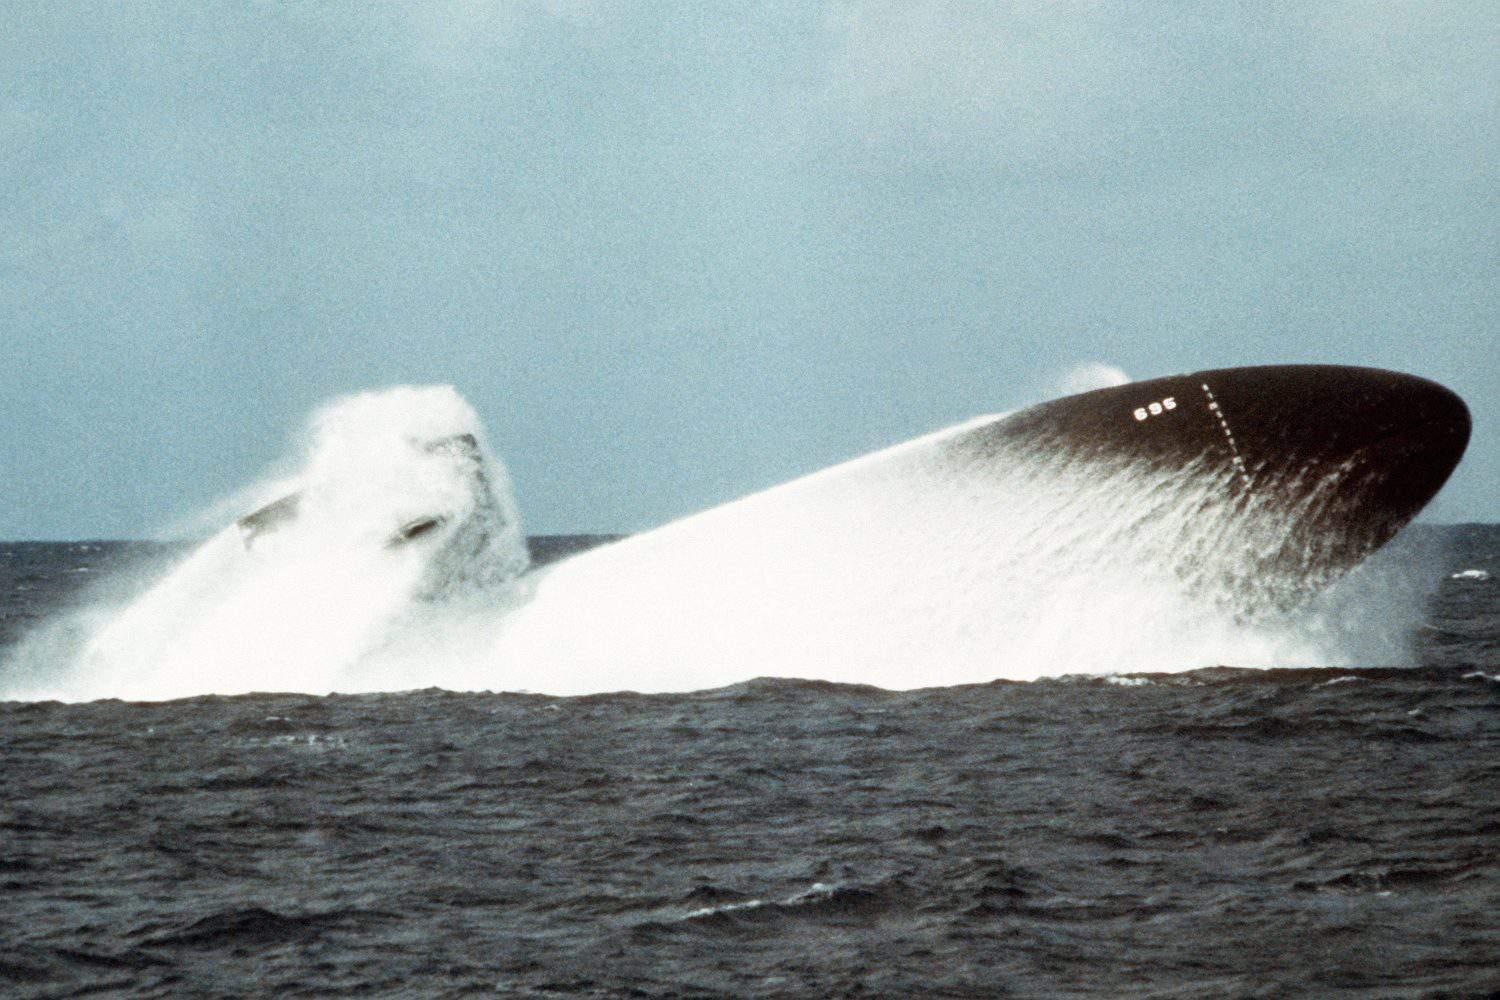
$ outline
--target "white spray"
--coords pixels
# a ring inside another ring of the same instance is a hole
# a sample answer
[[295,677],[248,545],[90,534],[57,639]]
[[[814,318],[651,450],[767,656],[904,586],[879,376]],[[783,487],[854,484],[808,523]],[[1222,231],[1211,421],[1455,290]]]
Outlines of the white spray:
[[536,583],[534,597],[506,620],[488,669],[490,685],[568,694],[621,689],[668,691],[713,687],[761,675],[805,677],[899,689],[1083,673],[1187,670],[1210,665],[1273,666],[1346,665],[1360,655],[1400,656],[1399,645],[1370,646],[1368,621],[1410,620],[1417,603],[1380,573],[1360,573],[1308,605],[1307,581],[1256,575],[1261,553],[1281,545],[1285,512],[1237,512],[1224,474],[1189,468],[1166,474],[1062,460],[1021,447],[971,463],[955,462],[941,445],[994,418],[984,418],[695,516],[558,566]]
[[[48,694],[77,700],[105,696],[153,700],[200,694],[275,690],[319,692],[360,687],[358,665],[386,645],[429,603],[447,603],[454,595],[498,605],[528,561],[508,477],[484,446],[482,429],[472,410],[450,387],[396,389],[341,399],[314,416],[303,438],[301,468],[295,475],[262,484],[253,492],[268,511],[217,532],[170,573],[118,608],[91,608],[71,618],[65,631],[84,637],[67,670],[40,683],[37,668],[4,672],[27,677],[31,692],[3,692],[12,697]],[[57,628],[34,641],[55,655]],[[18,656],[34,658],[40,648],[23,646]]]

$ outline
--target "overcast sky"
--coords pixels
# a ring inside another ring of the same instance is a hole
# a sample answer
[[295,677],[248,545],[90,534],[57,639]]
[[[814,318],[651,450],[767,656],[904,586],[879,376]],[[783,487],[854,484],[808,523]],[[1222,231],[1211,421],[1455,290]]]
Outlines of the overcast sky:
[[1373,365],[1427,375],[1459,391],[1476,416],[1470,453],[1429,519],[1500,521],[1500,338],[1497,334],[1497,118],[1500,6],[1495,3],[768,4],[531,2],[500,5],[13,3],[0,10],[0,321],[8,362],[0,370],[0,538],[141,537],[159,532],[253,478],[281,454],[309,411],[338,394],[402,383],[452,382],[474,404],[513,475],[531,532],[640,529],[978,413],[1010,408],[1055,394],[1080,364],[1113,364],[1140,378],[1239,364],[1315,361]]

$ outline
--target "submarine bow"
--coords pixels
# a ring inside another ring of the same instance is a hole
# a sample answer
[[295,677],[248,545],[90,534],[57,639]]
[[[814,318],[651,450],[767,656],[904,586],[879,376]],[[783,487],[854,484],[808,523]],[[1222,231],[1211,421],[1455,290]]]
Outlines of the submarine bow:
[[1467,407],[1455,393],[1429,380],[1391,371],[1334,365],[1289,365],[1210,370],[1111,387],[1043,403],[953,442],[952,447],[968,461],[984,461],[1001,451],[1025,450],[1052,463],[1119,471],[1160,489],[1163,482],[1197,482],[1202,488],[1196,499],[1203,517],[1215,519],[1223,528],[1212,541],[1241,547],[1234,571],[1249,589],[1279,589],[1279,606],[1334,580],[1386,543],[1437,494],[1463,456],[1472,427]]

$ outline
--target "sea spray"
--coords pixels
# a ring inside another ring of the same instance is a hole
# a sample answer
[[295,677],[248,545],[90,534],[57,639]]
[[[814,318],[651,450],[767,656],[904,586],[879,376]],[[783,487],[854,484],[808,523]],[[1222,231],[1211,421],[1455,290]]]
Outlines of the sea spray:
[[1336,491],[1337,472],[1297,494],[1290,508],[1241,491],[1236,469],[1207,459],[1168,469],[1070,451],[1030,437],[990,440],[976,450],[973,431],[996,423],[983,418],[657,529],[563,564],[538,579],[534,597],[504,622],[485,676],[489,685],[570,694],[619,689],[667,691],[714,687],[763,674],[908,688],[1083,673],[1184,670],[1221,663],[1248,666],[1346,664],[1356,655],[1400,659],[1407,632],[1383,628],[1384,645],[1347,643],[1366,621],[1410,623],[1420,600],[1374,573],[1357,573],[1327,595],[1323,543],[1291,530]]
[[[27,669],[6,670],[8,697],[51,696],[80,699],[110,696],[154,700],[206,693],[287,690],[327,693],[343,685],[354,668],[423,616],[424,605],[480,600],[500,607],[507,587],[527,566],[526,550],[507,474],[489,453],[476,415],[452,388],[401,388],[340,399],[311,418],[300,445],[300,471],[248,491],[269,503],[208,539],[170,571],[124,600],[87,605],[30,638],[15,654]],[[45,677],[36,660],[66,651],[61,665]]]

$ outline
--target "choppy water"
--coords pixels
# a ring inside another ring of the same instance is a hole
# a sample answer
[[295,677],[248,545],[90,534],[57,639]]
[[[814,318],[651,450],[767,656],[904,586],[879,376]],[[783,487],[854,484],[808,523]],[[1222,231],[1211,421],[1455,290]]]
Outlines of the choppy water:
[[[1266,672],[1209,669],[1184,674],[1006,683],[899,693],[803,681],[758,681],[699,694],[565,698],[431,691],[359,696],[255,695],[151,703],[0,703],[0,992],[15,996],[134,995],[904,996],[1484,996],[1500,987],[1500,528],[1441,529],[1451,551],[1408,663]],[[0,545],[0,643],[12,641],[108,564],[152,554],[115,545]]]

